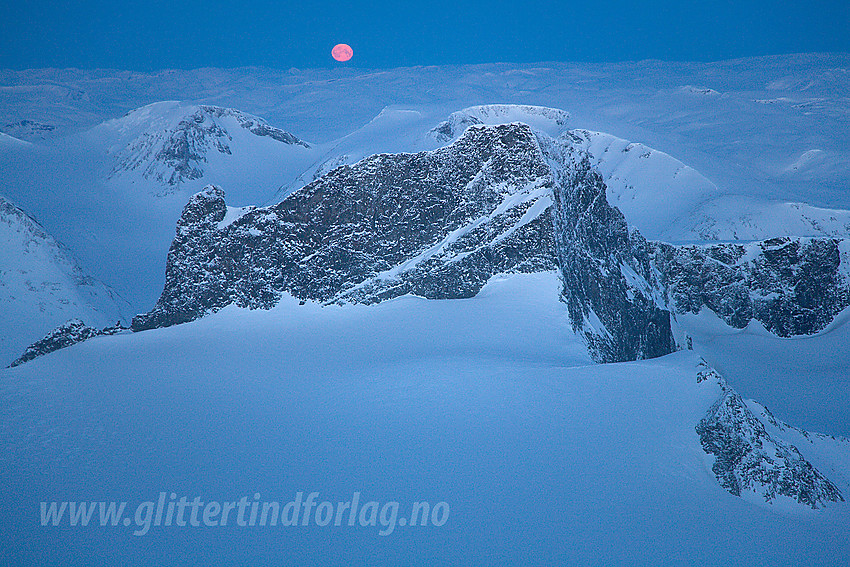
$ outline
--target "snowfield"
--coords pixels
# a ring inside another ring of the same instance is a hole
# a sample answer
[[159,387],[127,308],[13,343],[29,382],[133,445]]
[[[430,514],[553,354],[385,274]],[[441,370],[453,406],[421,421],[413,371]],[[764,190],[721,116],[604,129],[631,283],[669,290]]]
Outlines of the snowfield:
[[[845,502],[814,511],[798,506],[755,504],[730,495],[717,483],[694,427],[721,393],[716,381],[697,382],[697,355],[685,351],[652,361],[606,365],[591,365],[582,343],[571,333],[555,273],[494,279],[474,299],[438,301],[404,297],[374,306],[321,306],[286,299],[273,311],[226,310],[192,323],[128,335],[96,338],[0,374],[4,477],[2,495],[7,507],[0,521],[5,563],[78,564],[92,560],[141,565],[347,564],[365,559],[374,564],[536,564],[842,565],[850,550],[845,535],[850,513]],[[384,538],[369,526],[158,528],[139,538],[128,527],[40,527],[36,516],[40,500],[154,500],[161,491],[228,501],[259,492],[265,500],[291,500],[297,491],[320,491],[321,499],[346,500],[355,490],[376,501],[446,501],[452,509],[445,526],[400,527]],[[850,443],[826,439],[806,451],[850,471]],[[833,479],[849,495],[848,476]]]

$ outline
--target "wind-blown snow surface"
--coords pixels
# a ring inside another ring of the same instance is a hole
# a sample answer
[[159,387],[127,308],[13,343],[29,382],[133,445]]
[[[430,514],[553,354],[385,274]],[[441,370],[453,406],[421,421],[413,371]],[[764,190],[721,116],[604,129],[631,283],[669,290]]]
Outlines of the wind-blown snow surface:
[[28,145],[28,142],[21,140],[0,131],[0,148],[12,146],[17,146],[19,147]]
[[[139,333],[96,338],[0,374],[3,482],[0,494],[7,506],[0,520],[3,560],[10,564],[265,565],[269,564],[542,565],[562,564],[843,565],[850,549],[846,534],[850,513],[844,502],[818,510],[754,504],[728,494],[716,481],[694,428],[720,393],[717,383],[696,381],[698,358],[688,351],[642,363],[591,365],[581,342],[571,333],[565,304],[558,303],[559,281],[554,272],[492,280],[474,299],[442,301],[403,297],[374,306],[321,306],[287,299],[272,311],[225,310],[193,323]],[[233,500],[259,492],[263,499],[290,501],[297,491],[319,491],[321,500],[345,501],[355,490],[376,501],[446,501],[452,509],[443,527],[400,527],[384,538],[373,527],[154,527],[145,537],[132,536],[133,527],[39,527],[37,503],[43,500],[156,500],[160,490],[210,500]],[[847,494],[848,478],[833,479]]]

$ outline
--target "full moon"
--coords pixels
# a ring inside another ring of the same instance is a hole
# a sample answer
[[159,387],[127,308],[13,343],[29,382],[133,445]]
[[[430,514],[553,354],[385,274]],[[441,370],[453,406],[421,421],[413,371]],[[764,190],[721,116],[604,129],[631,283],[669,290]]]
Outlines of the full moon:
[[343,62],[351,59],[353,55],[353,49],[349,45],[345,44],[338,44],[333,47],[331,52],[332,56],[335,60]]

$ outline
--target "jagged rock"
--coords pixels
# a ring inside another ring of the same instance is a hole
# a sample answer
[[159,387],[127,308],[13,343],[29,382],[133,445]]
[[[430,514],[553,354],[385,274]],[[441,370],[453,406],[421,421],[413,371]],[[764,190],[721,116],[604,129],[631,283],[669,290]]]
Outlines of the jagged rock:
[[[473,125],[455,144],[433,152],[373,156],[354,165],[340,167],[272,207],[250,211],[224,227],[219,226],[227,211],[222,190],[212,187],[192,199],[184,211],[169,255],[165,291],[152,312],[134,318],[134,331],[189,321],[231,303],[269,309],[285,291],[303,300],[372,303],[409,293],[435,299],[473,297],[494,274],[563,269],[566,299],[575,327],[583,331],[595,359],[605,362],[654,357],[674,351],[669,312],[659,307],[645,239],[629,230],[622,215],[605,201],[604,183],[568,145],[547,145],[544,152],[528,125],[514,124],[491,127]],[[564,174],[553,175],[552,160],[560,160],[557,169]]]
[[178,224],[178,232],[169,253],[165,290],[154,310],[133,320],[134,331],[188,321],[233,302],[243,306],[270,308],[285,291],[303,300],[373,302],[411,292],[430,298],[472,297],[494,273],[556,269],[550,213],[551,177],[530,128],[521,125],[471,128],[463,138],[448,148],[416,154],[375,155],[352,166],[342,166],[271,207],[252,210],[226,226],[218,226],[226,213],[223,191],[212,187],[192,198]]
[[795,446],[769,435],[761,421],[755,416],[741,397],[726,384],[725,380],[704,364],[698,373],[698,382],[711,378],[717,379],[723,393],[696,427],[703,449],[716,457],[712,469],[721,486],[733,495],[742,496],[742,492],[749,491],[762,496],[767,503],[782,495],[815,509],[829,502],[843,502],[844,498],[838,488],[809,463]]
[[657,357],[675,351],[676,345],[671,330],[670,313],[664,304],[662,288],[651,264],[651,247],[638,231],[629,228],[622,213],[607,203],[605,185],[599,173],[591,168],[587,155],[551,145],[544,145],[548,158],[557,165],[553,168],[557,181],[554,192],[556,248],[564,282],[563,295],[568,305],[574,329],[584,334],[593,357],[600,362],[615,362]]
[[834,239],[794,238],[785,237],[747,244],[719,244],[677,247],[665,244],[658,244],[655,259],[676,311],[682,313],[697,313],[704,307],[708,307],[734,328],[744,328],[754,319],[762,323],[766,329],[782,337],[813,334],[825,328],[839,312],[850,305],[850,285],[840,272],[839,241]]
[[409,293],[436,299],[473,297],[494,274],[560,269],[564,283],[563,295],[574,329],[586,339],[592,357],[601,363],[662,356],[678,348],[671,330],[671,316],[710,307],[734,326],[743,327],[754,317],[782,337],[820,331],[850,301],[847,285],[839,269],[838,241],[827,239],[777,239],[748,245],[674,246],[646,241],[606,199],[605,183],[591,166],[582,139],[569,132],[555,139],[519,123],[492,126],[471,125],[456,142],[442,149],[414,154],[382,154],[337,167],[274,206],[244,210],[232,219],[220,188],[209,187],[187,203],[168,257],[165,289],[154,309],[133,319],[134,331],[187,322],[232,303],[249,308],[271,308],[285,292],[303,301],[372,303]]
[[48,333],[44,338],[30,345],[20,357],[11,363],[9,367],[15,367],[39,357],[84,341],[96,336],[117,334],[125,329],[118,323],[113,327],[108,327],[101,330],[86,326],[80,319],[71,319]]

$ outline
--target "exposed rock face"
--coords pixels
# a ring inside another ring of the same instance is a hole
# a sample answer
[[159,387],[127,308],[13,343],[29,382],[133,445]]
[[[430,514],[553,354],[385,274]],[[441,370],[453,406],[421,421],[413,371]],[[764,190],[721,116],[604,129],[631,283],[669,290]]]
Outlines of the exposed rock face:
[[677,348],[671,329],[671,316],[710,307],[733,326],[743,327],[754,318],[782,337],[822,330],[850,301],[846,279],[842,274],[838,240],[778,239],[747,245],[674,246],[646,241],[606,199],[604,180],[591,166],[581,139],[569,133],[553,139],[520,123],[492,126],[472,125],[457,142],[438,150],[413,154],[375,155],[353,165],[340,166],[275,205],[245,211],[232,221],[221,190],[212,186],[193,197],[185,209],[169,254],[165,289],[154,310],[133,319],[134,331],[186,322],[232,303],[251,308],[271,308],[285,292],[306,301],[372,303],[409,293],[436,299],[473,297],[493,274],[560,269],[564,283],[563,295],[575,330],[586,338],[591,355],[600,363],[662,356]]
[[124,329],[119,324],[99,330],[86,326],[80,319],[71,319],[53,330],[42,339],[30,345],[20,357],[11,363],[8,367],[14,367],[55,351],[84,341],[96,336],[116,334]]
[[716,457],[712,470],[723,487],[733,495],[740,496],[746,491],[761,495],[767,503],[782,495],[815,509],[827,502],[845,501],[839,489],[808,462],[796,447],[779,439],[771,437],[761,423],[738,394],[728,387],[724,379],[705,366],[698,375],[698,381],[710,378],[716,379],[724,392],[696,427],[703,449]]
[[825,328],[839,312],[850,305],[850,284],[840,271],[839,241],[834,239],[792,238],[785,237],[747,244],[722,244],[676,247],[659,243],[655,259],[676,311],[683,313],[698,313],[702,307],[708,307],[734,328],[744,328],[754,319],[762,323],[766,329],[782,337],[812,334]]
[[429,298],[473,297],[492,275],[499,272],[550,270],[556,268],[550,204],[551,176],[529,127],[513,125],[472,129],[453,146],[432,152],[372,156],[352,166],[340,167],[273,206],[250,211],[228,225],[219,226],[227,211],[222,191],[212,187],[194,197],[184,211],[170,251],[164,293],[152,312],[134,318],[134,331],[188,321],[233,302],[245,306],[271,308],[285,291],[299,298],[328,302],[339,301],[374,302],[411,292]]
[[600,362],[624,361],[657,357],[674,351],[676,347],[671,330],[670,313],[665,307],[660,283],[651,263],[651,247],[636,230],[630,230],[621,212],[607,203],[605,185],[599,173],[592,169],[586,155],[553,145],[544,145],[557,181],[554,192],[556,248],[564,282],[563,294],[569,308],[573,327],[584,334],[593,357]]
[[541,271],[562,268],[565,298],[574,327],[586,337],[593,357],[603,363],[661,356],[675,350],[668,312],[650,263],[650,247],[637,232],[630,231],[621,213],[606,202],[604,185],[583,154],[572,151],[568,142],[541,144],[528,126],[512,124],[492,127],[473,126],[454,144],[438,151],[415,154],[380,155],[335,170],[272,207],[250,211],[224,227],[219,226],[227,211],[222,191],[214,187],[194,197],[185,210],[169,255],[165,291],[152,312],[134,318],[133,329],[138,330],[184,322],[234,302],[241,306],[269,308],[286,292],[306,301],[371,303],[409,293],[436,299],[472,297],[496,273]]

